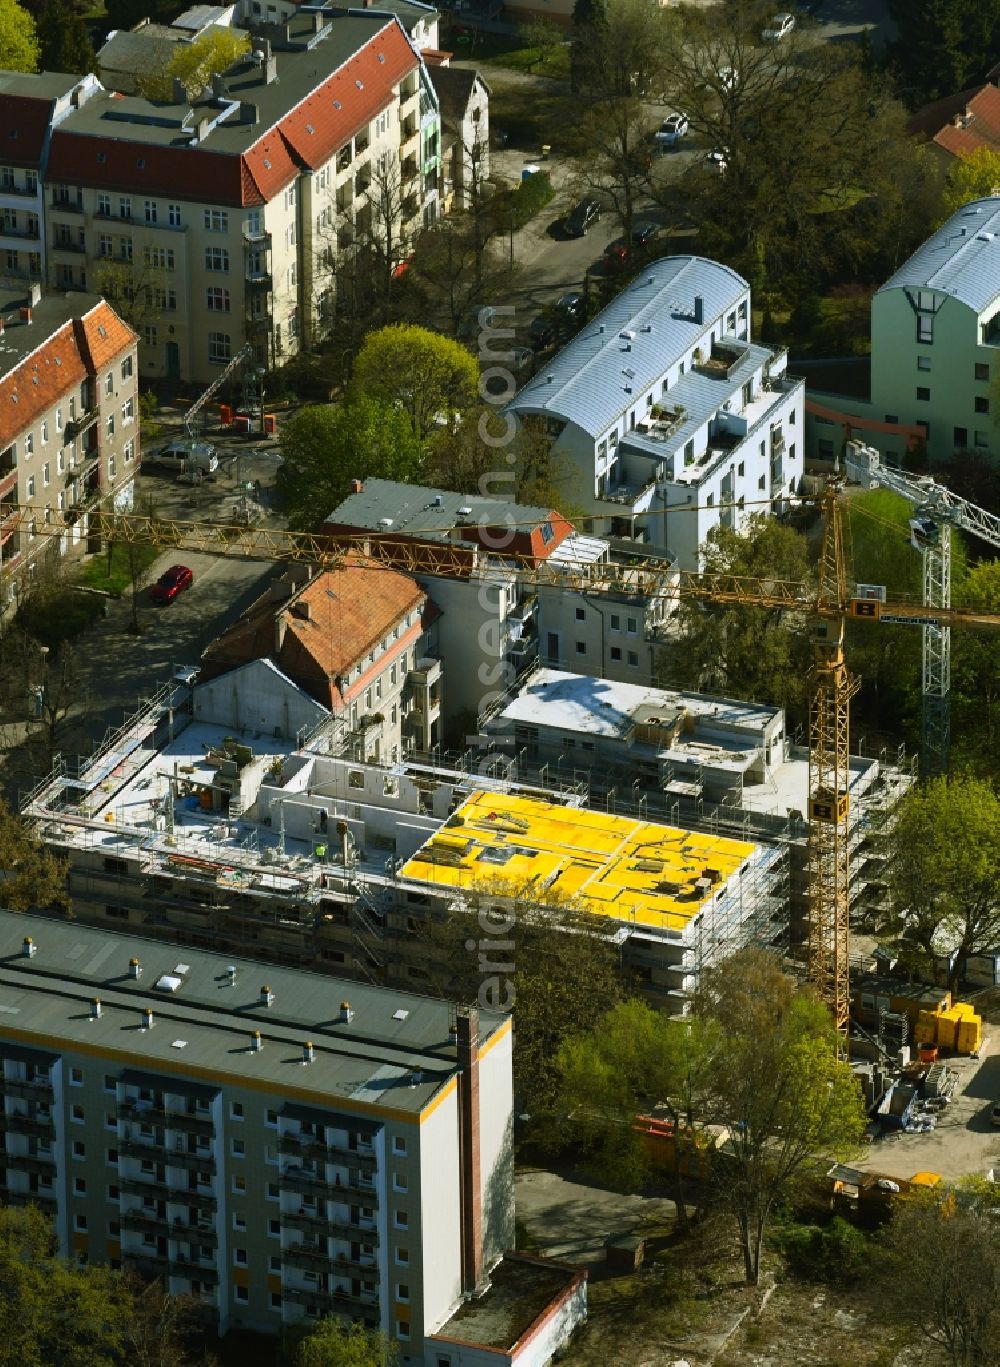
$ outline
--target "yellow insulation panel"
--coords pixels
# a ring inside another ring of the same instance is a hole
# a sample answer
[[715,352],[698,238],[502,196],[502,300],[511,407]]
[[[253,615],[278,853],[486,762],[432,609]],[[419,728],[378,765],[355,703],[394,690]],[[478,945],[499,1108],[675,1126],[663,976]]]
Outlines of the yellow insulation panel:
[[403,878],[435,885],[494,891],[498,895],[526,896],[540,906],[573,903],[583,911],[653,928],[682,930],[747,864],[757,848],[750,843],[595,811],[568,807],[538,799],[479,791],[470,796],[450,819],[447,826],[425,843],[401,870]]

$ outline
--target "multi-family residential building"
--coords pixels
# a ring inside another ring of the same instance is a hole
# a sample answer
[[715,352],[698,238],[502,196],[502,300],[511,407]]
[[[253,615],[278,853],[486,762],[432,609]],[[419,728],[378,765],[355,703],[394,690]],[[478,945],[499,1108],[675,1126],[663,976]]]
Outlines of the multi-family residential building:
[[[0,571],[5,577],[4,604],[11,602],[21,569],[31,573],[30,562],[45,549],[64,554],[74,548],[91,549],[88,525],[89,512],[99,505],[130,508],[140,459],[137,336],[102,299],[84,294],[42,294],[37,284],[27,294],[0,297]],[[61,513],[71,525],[57,537],[46,535],[41,528],[53,513]],[[14,511],[18,504],[38,510],[27,522]]]
[[[332,719],[349,729],[355,754],[372,762],[395,763],[408,748],[428,750],[440,740],[442,665],[437,648],[438,612],[415,580],[394,570],[348,562],[336,569],[312,574],[306,566],[285,573],[204,651],[200,679],[204,683],[220,677],[219,698],[231,694],[224,677],[233,669],[267,659],[318,703]],[[248,720],[236,714],[234,724]]]
[[955,165],[957,159],[981,149],[994,153],[1000,149],[1000,71],[996,68],[988,74],[987,82],[932,102],[916,111],[908,121],[907,131],[930,147],[946,171]]
[[[804,940],[807,921],[809,752],[788,736],[782,709],[729,698],[648,687],[539,667],[518,685],[484,724],[485,733],[512,762],[510,775],[526,785],[541,775],[584,787],[592,804],[789,849],[787,903],[792,939]],[[896,803],[913,781],[912,771],[885,755],[874,756],[851,755],[849,841],[853,859],[850,898],[854,913],[869,912],[884,899],[884,836]]]
[[542,656],[547,662],[646,683],[655,676],[661,634],[673,606],[669,591],[677,576],[668,559],[642,555],[635,544],[582,535],[557,511],[483,495],[467,495],[380,479],[356,480],[354,490],[328,517],[321,530],[350,546],[361,532],[378,545],[380,557],[410,571],[443,613],[439,626],[441,653],[449,664],[444,716],[446,727],[459,723],[474,731],[478,716],[505,694],[508,685]]
[[452,208],[467,209],[485,193],[485,184],[490,175],[489,88],[479,72],[473,69],[451,67],[449,59],[434,62],[430,54],[425,54],[429,73],[439,101],[441,119],[443,183],[442,188],[442,210],[447,213]]
[[642,546],[675,559],[682,570],[698,569],[702,545],[714,526],[740,527],[750,513],[781,510],[802,476],[804,382],[786,374],[786,355],[750,341],[751,298],[748,283],[729,267],[702,258],[681,256],[654,261],[565,347],[543,365],[507,406],[507,412],[548,425],[557,473],[597,534],[632,538]]
[[[3,1117],[3,1198],[8,1204],[36,1203],[53,1216],[61,1252],[96,1263],[134,1266],[213,1310],[221,1333],[238,1327],[273,1334],[333,1313],[385,1331],[409,1365],[510,1363],[511,1357],[469,1356],[451,1320],[471,1295],[508,1299],[507,1282],[534,1269],[504,1255],[513,1245],[511,1019],[419,996],[164,944],[65,922],[0,912],[4,1013],[0,1031],[0,1107]],[[538,1263],[536,1288],[559,1287],[538,1306],[540,1326],[557,1347],[567,1333],[566,1298],[584,1315],[584,1276],[560,1264]]]
[[964,205],[937,230],[874,295],[871,307],[870,391],[861,398],[809,390],[809,454],[828,459],[841,455],[846,427],[856,425],[890,464],[899,464],[916,436],[932,463],[948,459],[956,451],[971,450],[988,457],[1000,453],[995,389],[1000,351],[1000,197],[988,197]]
[[439,193],[440,132],[437,100],[424,66],[398,19],[381,11],[361,9],[331,13],[315,10],[254,29],[253,48],[192,102],[177,83],[172,102],[156,102],[99,89],[63,120],[53,134],[45,180],[49,278],[61,290],[91,287],[105,276],[141,293],[142,306],[140,359],[142,375],[208,382],[250,340],[260,366],[278,363],[332,324],[337,255],[379,230],[378,216],[388,201],[401,252],[411,235],[436,218]]
[[44,182],[52,130],[99,86],[94,76],[79,77],[47,72],[35,75],[0,71],[0,129],[3,151],[0,161],[0,281],[5,288],[18,288],[46,280],[47,248],[44,226]]
[[[397,16],[405,28],[415,48],[422,52],[437,50],[439,33],[439,14],[436,8],[419,0],[380,0],[376,7],[380,12]],[[301,4],[296,0],[238,0],[235,9],[235,21],[238,26],[249,28],[262,21],[285,22],[301,12],[320,7],[308,0]],[[327,3],[320,6],[327,13],[345,13],[350,7],[346,5],[335,5]]]
[[138,95],[147,82],[161,76],[181,45],[190,43],[232,26],[234,7],[199,5],[181,15],[169,25],[152,22],[149,18],[142,19],[133,29],[113,30],[97,53],[97,67],[102,85],[123,94]]

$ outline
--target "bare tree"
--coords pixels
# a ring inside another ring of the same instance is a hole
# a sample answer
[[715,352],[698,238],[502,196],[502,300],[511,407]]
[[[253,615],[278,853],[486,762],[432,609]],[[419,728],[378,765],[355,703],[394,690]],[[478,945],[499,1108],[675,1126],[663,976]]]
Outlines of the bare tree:
[[171,312],[171,290],[166,269],[154,263],[153,257],[146,253],[141,260],[114,259],[110,257],[100,258],[90,273],[94,291],[104,296],[123,320],[140,333],[144,326],[161,318],[164,313]]

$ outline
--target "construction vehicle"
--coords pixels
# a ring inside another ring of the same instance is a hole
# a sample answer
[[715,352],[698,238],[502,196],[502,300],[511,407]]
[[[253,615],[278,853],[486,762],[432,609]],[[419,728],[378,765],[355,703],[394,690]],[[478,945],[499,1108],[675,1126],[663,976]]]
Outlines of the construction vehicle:
[[[895,492],[916,506],[910,522],[911,545],[921,553],[923,565],[923,604],[931,609],[951,607],[951,528],[961,529],[1000,550],[1000,516],[989,512],[956,495],[929,476],[920,477],[884,465],[877,450],[849,439],[845,449],[845,469],[848,479],[866,489],[882,487]],[[951,627],[930,621],[923,625],[922,674],[922,765],[925,775],[944,773],[948,767],[950,732]]]
[[[847,616],[898,624],[1000,628],[1000,617],[947,607],[885,601],[885,594],[859,597],[850,591],[843,547],[838,481],[830,480],[821,498],[825,532],[816,584],[714,572],[672,571],[662,584],[662,595],[709,603],[798,610],[806,616],[812,644],[809,738],[809,973],[822,998],[829,1004],[841,1040],[846,1034],[849,1012],[849,704],[859,685],[848,670],[843,652]],[[413,573],[468,575],[470,549],[464,544],[391,540],[372,533],[334,540],[329,534],[294,532],[257,525],[205,523],[95,510],[89,514],[92,537],[235,557],[307,562],[331,569],[351,555],[364,564]],[[62,535],[73,515],[52,511],[40,522],[37,508],[20,506],[7,519],[12,531],[22,522],[34,533]],[[565,584],[573,566],[561,559],[558,569],[510,556],[525,584]],[[643,570],[643,578],[652,588],[659,575]],[[583,579],[591,567],[582,561],[578,570]]]

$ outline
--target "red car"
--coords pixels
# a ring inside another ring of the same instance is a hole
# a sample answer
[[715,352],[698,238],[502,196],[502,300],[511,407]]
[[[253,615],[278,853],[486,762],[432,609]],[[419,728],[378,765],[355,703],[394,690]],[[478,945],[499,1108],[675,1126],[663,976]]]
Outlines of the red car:
[[152,588],[151,593],[153,600],[159,603],[166,603],[171,601],[184,590],[190,587],[193,582],[193,573],[191,569],[182,565],[176,565],[171,567],[163,574]]

